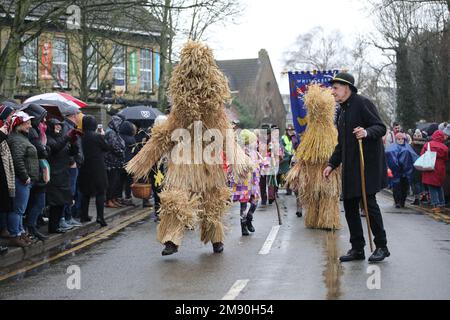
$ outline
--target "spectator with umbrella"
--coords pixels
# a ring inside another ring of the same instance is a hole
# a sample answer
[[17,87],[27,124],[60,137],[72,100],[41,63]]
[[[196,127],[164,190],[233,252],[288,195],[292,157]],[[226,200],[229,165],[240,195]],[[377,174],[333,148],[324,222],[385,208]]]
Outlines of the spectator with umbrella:
[[77,180],[80,166],[81,166],[84,160],[81,143],[81,139],[76,137],[81,135],[77,125],[81,116],[81,112],[78,107],[69,106],[63,111],[63,116],[65,117],[62,134],[65,136],[70,135],[74,136],[73,140],[77,147],[76,152],[71,155],[71,160],[67,169],[69,173],[71,190],[72,196],[76,202],[75,204],[71,203],[65,205],[64,210],[64,214],[60,223],[62,228],[67,229],[82,225],[74,219],[76,212],[73,212],[73,208],[79,207],[81,199],[76,198],[77,192]]

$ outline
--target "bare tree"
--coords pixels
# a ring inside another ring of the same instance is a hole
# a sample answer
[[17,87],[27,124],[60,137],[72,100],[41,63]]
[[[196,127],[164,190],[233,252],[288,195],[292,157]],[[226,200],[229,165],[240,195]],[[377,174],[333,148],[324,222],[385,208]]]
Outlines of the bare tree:
[[286,68],[296,70],[312,69],[319,70],[326,70],[347,68],[349,59],[350,50],[343,45],[343,37],[340,32],[334,31],[330,34],[326,34],[321,27],[315,27],[307,32],[298,36],[293,46],[293,50],[288,51],[284,53],[285,58],[284,59]]

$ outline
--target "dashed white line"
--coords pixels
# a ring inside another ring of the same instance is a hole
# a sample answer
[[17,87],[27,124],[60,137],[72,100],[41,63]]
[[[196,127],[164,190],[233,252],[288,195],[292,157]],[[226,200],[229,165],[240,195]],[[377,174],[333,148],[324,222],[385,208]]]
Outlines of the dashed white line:
[[273,226],[271,231],[266,239],[266,240],[263,246],[259,252],[259,254],[264,255],[268,254],[269,253],[275,239],[280,228],[280,227],[278,224],[277,226]]
[[223,300],[234,300],[245,287],[249,281],[249,279],[243,279],[241,280],[237,280],[233,285],[229,291],[227,293],[222,299]]

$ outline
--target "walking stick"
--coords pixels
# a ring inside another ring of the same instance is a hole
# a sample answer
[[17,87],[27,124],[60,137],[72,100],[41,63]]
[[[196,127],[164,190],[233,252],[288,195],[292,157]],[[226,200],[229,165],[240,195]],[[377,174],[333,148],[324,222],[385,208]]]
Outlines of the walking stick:
[[361,181],[362,193],[364,209],[366,217],[367,226],[369,239],[370,249],[372,253],[373,251],[373,247],[371,229],[367,203],[366,192],[365,177],[364,160],[363,147],[362,140],[358,139],[360,155],[360,165]]
[[[283,225],[282,224],[281,216],[278,203],[277,201],[276,192],[275,190],[275,198],[274,202],[275,201],[278,217],[278,219],[279,225]],[[278,184],[277,179],[276,181],[276,176],[273,177],[275,178],[273,178],[275,182],[274,186],[276,187]],[[269,181],[269,187],[270,185],[270,181],[272,180],[272,176],[270,176]]]

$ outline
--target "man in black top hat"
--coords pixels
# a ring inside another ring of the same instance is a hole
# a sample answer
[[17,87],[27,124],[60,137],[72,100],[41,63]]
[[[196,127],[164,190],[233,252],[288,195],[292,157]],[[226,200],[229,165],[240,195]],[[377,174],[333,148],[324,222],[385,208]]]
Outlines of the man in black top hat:
[[345,213],[350,232],[350,240],[352,247],[348,253],[340,258],[341,262],[365,259],[364,250],[365,242],[359,209],[359,205],[362,195],[358,139],[362,139],[363,143],[365,174],[367,201],[371,227],[374,237],[376,249],[369,259],[370,263],[381,261],[390,255],[387,246],[386,233],[384,229],[382,216],[376,200],[376,193],[387,186],[387,170],[382,139],[386,132],[386,126],[382,121],[375,106],[369,99],[357,94],[354,77],[348,73],[343,72],[338,74],[331,80],[332,88],[332,93],[336,101],[341,106],[341,111],[337,120],[338,130],[338,143],[323,174],[324,178],[328,179],[330,172],[342,164],[342,183]]

